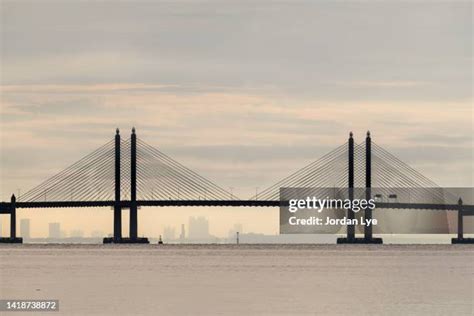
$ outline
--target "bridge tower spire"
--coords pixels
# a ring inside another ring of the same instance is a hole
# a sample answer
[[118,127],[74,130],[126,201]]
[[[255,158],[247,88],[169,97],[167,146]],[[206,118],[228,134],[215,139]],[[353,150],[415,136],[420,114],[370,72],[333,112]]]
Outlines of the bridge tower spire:
[[[348,187],[349,199],[352,201],[354,198],[354,143],[353,134],[354,133],[350,132],[348,142]],[[347,240],[354,240],[355,236],[355,226],[351,224],[347,226]],[[347,213],[349,219],[354,219],[355,215],[352,210],[348,210]]]
[[[370,131],[367,131],[365,145],[366,152],[365,159],[366,170],[365,175],[365,183],[366,189],[365,187],[366,195],[365,197],[367,201],[372,200],[372,147],[371,136]],[[383,244],[383,238],[373,238],[373,232],[372,225],[366,225],[364,227],[364,243],[375,244]],[[369,219],[372,220],[372,209],[367,207],[364,211],[365,222],[367,223]]]
[[130,238],[132,241],[137,239],[138,230],[137,211],[137,201],[136,197],[137,189],[137,161],[136,136],[135,129],[133,126],[132,130],[131,139],[131,189],[130,214],[130,223],[129,230]]
[[[371,146],[371,140],[370,131],[367,131],[365,143],[365,181],[366,199],[367,201],[371,199],[371,192],[372,162],[371,157],[372,159]],[[367,241],[372,240],[372,225],[364,225],[364,237]],[[367,220],[372,220],[372,209],[366,208],[364,213],[366,224]]]
[[122,225],[121,212],[122,208],[121,203],[121,171],[120,160],[121,162],[120,151],[121,138],[120,135],[119,130],[117,127],[115,138],[115,192],[114,215],[114,231],[113,238],[115,242],[120,242],[122,238]]

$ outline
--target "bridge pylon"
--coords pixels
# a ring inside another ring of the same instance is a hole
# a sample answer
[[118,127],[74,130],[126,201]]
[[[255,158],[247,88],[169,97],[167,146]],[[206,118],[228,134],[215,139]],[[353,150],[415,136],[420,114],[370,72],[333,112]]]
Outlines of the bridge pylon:
[[[374,238],[372,232],[372,226],[364,226],[364,238],[359,238],[355,237],[355,229],[354,225],[347,225],[347,233],[346,237],[338,238],[337,240],[337,244],[382,244],[383,242],[382,238]],[[370,133],[368,130],[365,141],[365,184],[366,200],[370,200],[372,195],[371,191],[372,165],[371,138]],[[348,181],[349,199],[354,200],[354,145],[353,134],[351,131],[350,134],[348,144]],[[372,210],[367,207],[364,211],[364,215],[365,221],[372,219]],[[351,210],[347,210],[347,216],[350,220],[354,218],[354,212]]]
[[[114,213],[114,222],[113,237],[108,237],[104,238],[103,243],[149,243],[148,238],[144,237],[138,237],[138,233],[137,194],[137,160],[136,137],[135,128],[132,128],[131,140],[130,173],[130,181],[131,195],[129,203],[121,200],[121,167],[120,163],[121,159],[121,140],[119,130],[117,127],[115,138],[115,190]],[[130,209],[129,224],[130,229],[128,238],[122,237],[122,209],[128,207]]]

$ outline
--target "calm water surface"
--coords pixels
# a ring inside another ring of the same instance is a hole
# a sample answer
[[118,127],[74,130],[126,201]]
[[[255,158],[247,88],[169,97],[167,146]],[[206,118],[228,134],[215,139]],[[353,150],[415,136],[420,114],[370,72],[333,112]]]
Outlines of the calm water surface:
[[141,245],[137,246],[115,245],[0,245],[0,297],[7,299],[60,299],[60,314],[75,315],[263,315],[473,315],[474,247],[466,245],[346,245]]

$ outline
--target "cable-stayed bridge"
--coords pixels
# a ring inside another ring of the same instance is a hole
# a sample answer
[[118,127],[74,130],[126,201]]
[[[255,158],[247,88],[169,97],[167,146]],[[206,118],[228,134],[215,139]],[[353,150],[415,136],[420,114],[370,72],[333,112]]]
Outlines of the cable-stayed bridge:
[[[317,160],[309,164],[248,199],[241,199],[137,137],[134,127],[130,138],[123,140],[118,129],[113,139],[78,161],[25,193],[17,200],[13,194],[10,202],[0,202],[0,214],[10,214],[10,238],[0,239],[5,242],[21,242],[21,238],[16,238],[16,209],[25,208],[110,207],[114,209],[114,232],[112,238],[105,238],[103,242],[116,242],[145,243],[148,239],[138,237],[138,208],[149,206],[210,206],[253,207],[278,207],[285,202],[280,201],[280,188],[308,188],[308,192],[314,192],[315,188],[341,188],[350,189],[350,199],[354,198],[353,188],[363,188],[368,199],[383,195],[390,196],[390,188],[398,187],[396,201],[377,201],[376,208],[403,209],[458,210],[458,241],[467,241],[463,236],[463,216],[474,215],[474,206],[464,204],[455,196],[446,196],[445,192],[428,188],[438,188],[436,184],[372,141],[368,132],[364,143],[356,144],[351,132],[348,141]],[[380,243],[382,239],[373,237],[372,227],[365,227],[364,238],[355,238],[355,226],[347,225],[347,238],[340,239],[340,243]],[[121,214],[124,209],[130,209],[129,238],[122,238],[122,223]],[[368,219],[372,218],[371,210],[366,210],[364,216]],[[354,216],[354,212],[348,212],[348,217]]]

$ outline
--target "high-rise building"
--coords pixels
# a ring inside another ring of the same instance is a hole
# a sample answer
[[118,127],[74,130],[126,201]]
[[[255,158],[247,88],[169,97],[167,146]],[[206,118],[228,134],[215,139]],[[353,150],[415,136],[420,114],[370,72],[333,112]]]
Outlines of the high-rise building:
[[49,223],[49,238],[56,239],[57,239],[61,238],[61,234],[60,223],[54,222],[56,223]]
[[207,218],[201,216],[199,217],[191,217],[189,218],[189,222],[188,235],[189,239],[204,239],[209,238],[209,222],[208,222]]
[[176,232],[174,227],[173,227],[168,226],[164,228],[163,237],[163,239],[168,241],[169,240],[174,240],[175,238],[175,232]]
[[183,224],[181,224],[181,230],[180,237],[179,237],[181,241],[184,241],[185,237],[185,225]]
[[25,239],[29,239],[30,237],[30,219],[21,219],[20,222],[20,235]]

